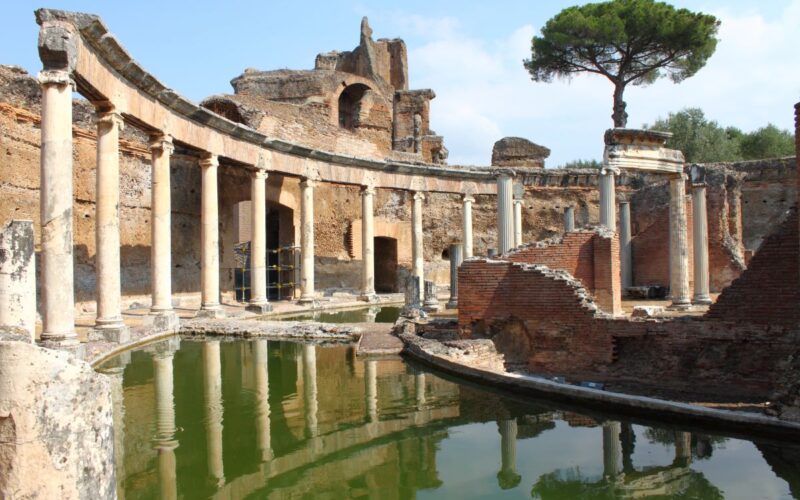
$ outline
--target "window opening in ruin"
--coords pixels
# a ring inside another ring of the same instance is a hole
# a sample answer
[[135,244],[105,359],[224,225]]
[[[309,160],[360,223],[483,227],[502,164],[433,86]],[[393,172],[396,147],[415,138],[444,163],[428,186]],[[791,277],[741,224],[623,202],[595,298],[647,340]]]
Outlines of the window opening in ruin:
[[374,237],[375,251],[375,261],[374,265],[375,283],[375,290],[379,293],[398,293],[397,280],[397,259],[398,255],[397,246],[397,239],[386,237]]
[[443,250],[441,254],[441,259],[444,260],[448,261],[450,260],[449,247]]
[[354,84],[345,88],[339,96],[338,105],[339,126],[346,129],[354,129],[358,127],[360,123],[361,103],[365,93],[370,88],[362,84]]

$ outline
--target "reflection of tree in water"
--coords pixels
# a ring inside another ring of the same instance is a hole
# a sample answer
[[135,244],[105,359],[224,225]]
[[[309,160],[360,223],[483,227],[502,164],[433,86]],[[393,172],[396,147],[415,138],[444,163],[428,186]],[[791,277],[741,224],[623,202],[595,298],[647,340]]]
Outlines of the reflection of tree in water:
[[[715,447],[724,449],[724,443],[730,439],[725,437],[693,433],[691,445],[693,457],[697,459],[711,459]],[[646,428],[644,435],[651,444],[676,445],[676,433],[672,430],[660,428]]]

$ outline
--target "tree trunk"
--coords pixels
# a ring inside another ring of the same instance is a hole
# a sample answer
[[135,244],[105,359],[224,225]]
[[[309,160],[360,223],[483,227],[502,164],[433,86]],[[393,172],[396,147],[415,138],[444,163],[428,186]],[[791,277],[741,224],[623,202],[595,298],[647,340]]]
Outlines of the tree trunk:
[[623,95],[625,87],[625,84],[621,83],[615,83],[615,87],[613,97],[614,101],[612,118],[614,123],[614,128],[622,128],[626,127],[628,114],[625,112],[626,104],[623,99]]

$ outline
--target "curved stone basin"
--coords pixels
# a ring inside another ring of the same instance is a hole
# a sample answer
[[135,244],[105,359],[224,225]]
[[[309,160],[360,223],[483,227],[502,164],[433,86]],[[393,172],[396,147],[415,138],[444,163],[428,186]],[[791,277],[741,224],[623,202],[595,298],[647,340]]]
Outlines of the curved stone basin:
[[506,496],[517,498],[630,498],[657,495],[661,498],[789,498],[800,493],[800,448],[783,443],[755,442],[667,426],[644,427],[597,413],[583,414],[544,403],[523,402],[507,395],[446,379],[398,359],[356,359],[353,346],[305,344],[261,339],[201,341],[173,338],[115,358],[99,368],[113,379],[119,498],[276,498],[300,496],[334,498],[465,498]]

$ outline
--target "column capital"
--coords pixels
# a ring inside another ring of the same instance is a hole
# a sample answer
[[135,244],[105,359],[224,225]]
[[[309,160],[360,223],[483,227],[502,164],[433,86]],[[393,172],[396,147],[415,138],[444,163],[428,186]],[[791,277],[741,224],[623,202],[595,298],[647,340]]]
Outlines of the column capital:
[[620,175],[621,171],[619,168],[607,166],[602,166],[600,169],[600,175],[613,175],[617,176]]
[[171,136],[167,134],[157,134],[150,137],[149,147],[151,152],[160,151],[166,154],[172,154],[174,151],[174,146],[173,141]]
[[44,70],[38,73],[37,79],[40,85],[44,86],[51,85],[71,85],[73,92],[75,89],[75,82],[71,73],[65,70]]
[[300,186],[302,188],[315,188],[318,182],[317,180],[312,178],[305,177],[301,179]]
[[370,184],[371,185],[362,185],[361,188],[361,193],[365,195],[369,195],[371,196],[375,195],[376,191],[376,187],[375,186]]
[[258,168],[251,170],[251,178],[255,180],[263,180],[267,179],[269,174],[268,173],[266,169],[261,168]]
[[215,168],[219,166],[219,162],[218,155],[212,153],[204,152],[198,162],[199,166],[204,169],[209,168]]
[[524,200],[522,198],[514,197],[512,201],[515,204],[522,204]]
[[109,110],[98,110],[95,115],[94,119],[95,123],[98,127],[109,127],[116,126],[120,131],[124,130],[124,120],[121,114],[113,108]]
[[414,200],[418,200],[423,201],[425,200],[425,195],[423,192],[417,191],[418,192],[414,192],[413,197]]
[[473,203],[475,202],[475,198],[472,196],[473,195],[468,193],[462,195],[462,202],[465,203]]
[[515,170],[507,168],[496,168],[491,170],[491,173],[497,178],[509,177],[512,178],[516,177],[517,173]]

